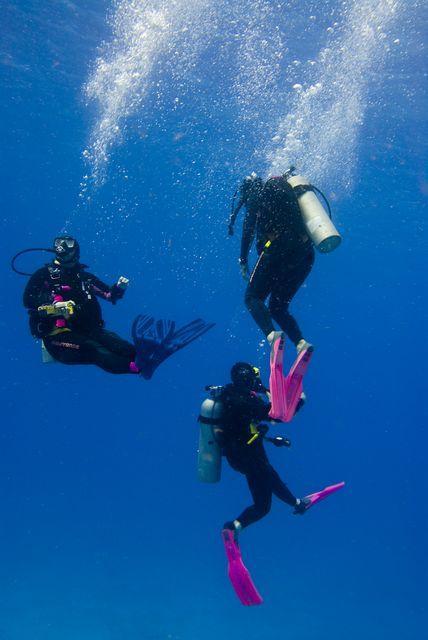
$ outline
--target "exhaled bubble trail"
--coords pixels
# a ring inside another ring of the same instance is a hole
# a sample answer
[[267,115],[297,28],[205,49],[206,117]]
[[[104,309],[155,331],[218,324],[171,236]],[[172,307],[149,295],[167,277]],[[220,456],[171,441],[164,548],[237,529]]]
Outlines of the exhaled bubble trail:
[[358,129],[362,122],[368,101],[367,92],[369,85],[380,69],[389,48],[387,30],[392,27],[396,18],[405,8],[401,0],[357,0],[351,3],[344,3],[343,25],[336,23],[327,29],[331,37],[331,45],[323,48],[315,61],[311,71],[305,70],[301,82],[293,84],[294,95],[291,109],[280,121],[276,134],[266,150],[266,156],[269,174],[281,173],[292,164],[296,164],[300,170],[310,176],[312,180],[321,184],[330,180],[344,187],[349,186],[354,168]]
[[[248,139],[254,139],[253,156],[272,173],[281,172],[294,163],[314,181],[322,184],[328,181],[338,186],[348,186],[355,166],[355,153],[358,131],[368,105],[368,89],[392,45],[388,32],[405,9],[404,0],[342,0],[342,15],[326,29],[325,37],[329,43],[307,64],[295,67],[285,83],[279,81],[287,52],[284,45],[285,37],[292,42],[295,37],[292,21],[281,18],[288,6],[287,2],[272,3],[262,0],[252,2],[220,0],[116,0],[111,20],[112,36],[95,64],[93,72],[85,88],[88,98],[97,102],[97,115],[85,154],[90,167],[90,176],[86,176],[81,186],[82,196],[89,182],[102,183],[113,146],[124,139],[127,119],[139,111],[151,94],[162,94],[162,85],[177,92],[177,99],[197,78],[200,83],[191,96],[207,106],[204,118],[233,118],[234,155],[227,139],[213,145],[219,168],[224,165],[224,158],[231,158],[231,172],[246,159],[248,164]],[[214,93],[209,81],[211,75],[221,80],[222,91]],[[285,100],[290,107],[275,127],[275,120]],[[214,50],[208,63],[202,54],[209,46]],[[310,37],[309,31],[298,34],[300,38]],[[238,110],[230,110],[231,98]],[[204,149],[204,155],[209,156],[211,149]],[[276,134],[266,143],[273,130]],[[223,65],[219,76],[218,65]]]
[[[150,2],[142,0],[118,0],[111,21],[113,36],[111,41],[105,45],[104,53],[97,60],[92,74],[85,88],[87,97],[97,102],[98,106],[97,118],[90,136],[89,144],[84,154],[91,168],[91,176],[86,176],[81,188],[84,193],[87,181],[91,179],[96,183],[102,182],[111,149],[121,138],[122,130],[128,117],[135,113],[148,94],[151,84],[151,75],[156,64],[167,53],[174,56],[174,48],[181,40],[185,43],[182,47],[183,57],[175,55],[177,67],[187,64],[195,48],[206,45],[207,38],[195,38],[195,33],[205,28],[208,23],[206,17],[209,13],[210,0],[157,0]],[[193,31],[185,41],[189,23]]]

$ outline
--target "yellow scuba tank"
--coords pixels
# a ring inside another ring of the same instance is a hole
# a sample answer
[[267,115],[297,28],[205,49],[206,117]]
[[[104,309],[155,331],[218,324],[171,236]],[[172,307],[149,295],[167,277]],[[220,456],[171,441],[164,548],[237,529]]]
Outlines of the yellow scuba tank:
[[307,232],[315,246],[322,253],[329,253],[338,247],[341,242],[341,237],[330,217],[322,205],[316,194],[319,190],[315,187],[305,178],[299,175],[292,175],[294,168],[291,168],[285,175],[287,181],[295,192],[301,213]]
[[221,448],[216,433],[216,427],[221,428],[221,418],[223,410],[223,406],[221,402],[221,393],[224,387],[211,387],[206,388],[210,395],[202,403],[198,420],[200,426],[199,431],[198,462],[198,479],[202,482],[214,483],[219,481],[221,477]]

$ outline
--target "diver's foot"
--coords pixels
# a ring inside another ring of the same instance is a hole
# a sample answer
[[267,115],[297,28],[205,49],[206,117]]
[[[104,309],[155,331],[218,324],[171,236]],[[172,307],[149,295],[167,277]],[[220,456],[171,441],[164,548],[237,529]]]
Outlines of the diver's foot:
[[296,413],[302,409],[306,402],[307,398],[305,393],[303,392],[302,392],[299,400],[296,407],[295,413]]
[[139,375],[146,380],[150,380],[152,377],[155,369],[152,365],[151,363],[149,364],[144,364],[140,365]]
[[276,340],[283,337],[284,333],[281,331],[271,331],[267,336],[267,340],[270,346],[272,346]]
[[304,350],[308,350],[306,351],[313,352],[314,350],[314,346],[310,343],[303,339],[302,339],[297,343],[296,347],[297,355],[298,355]]
[[226,522],[223,526],[223,529],[226,529],[232,531],[234,536],[234,540],[237,544],[238,542],[238,536],[242,529],[242,525],[241,524],[238,520],[233,520],[235,521],[230,521]]
[[167,348],[164,344],[155,343],[156,351],[151,354],[145,359],[140,359],[139,363],[139,372],[140,376],[149,381],[158,367],[167,357],[173,353],[173,349]]
[[311,505],[311,501],[307,498],[300,498],[302,499],[297,498],[293,513],[296,515],[302,515],[308,510]]

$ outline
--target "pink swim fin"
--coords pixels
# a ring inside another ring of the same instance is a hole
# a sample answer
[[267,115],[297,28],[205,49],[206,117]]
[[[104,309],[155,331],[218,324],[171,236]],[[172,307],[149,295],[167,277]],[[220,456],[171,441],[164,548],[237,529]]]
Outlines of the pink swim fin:
[[290,422],[294,416],[303,390],[303,379],[312,356],[313,349],[305,349],[300,352],[296,359],[287,376],[284,376],[283,369],[283,363],[285,339],[283,335],[272,344],[270,366],[271,370],[270,377],[271,409],[269,414],[271,418],[286,422]]
[[306,511],[318,502],[324,499],[333,493],[339,490],[345,486],[345,482],[342,482],[329,486],[318,492],[305,496],[304,500],[309,502],[306,508]]
[[261,604],[263,600],[256,588],[249,573],[242,560],[241,552],[237,543],[234,538],[234,533],[228,529],[222,530],[222,537],[228,561],[228,574],[233,587],[241,603],[246,606],[252,606]]

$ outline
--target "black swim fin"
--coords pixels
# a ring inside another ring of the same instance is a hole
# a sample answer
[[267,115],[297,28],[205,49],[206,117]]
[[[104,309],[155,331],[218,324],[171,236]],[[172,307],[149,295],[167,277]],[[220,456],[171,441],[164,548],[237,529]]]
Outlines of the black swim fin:
[[196,319],[174,332],[167,341],[169,346],[174,349],[174,352],[186,346],[201,336],[216,325],[213,323],[208,323],[200,319]]
[[175,332],[175,322],[170,320],[160,320],[156,321],[149,315],[139,315],[134,321],[132,328],[132,335],[136,349],[135,361],[141,375],[146,379],[150,379],[157,368],[163,361],[201,336],[213,327],[215,323],[208,323],[200,319],[194,320]]

